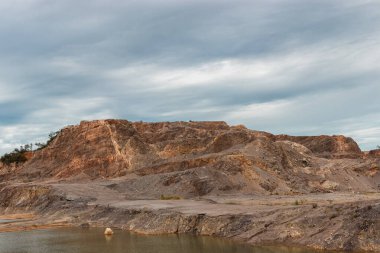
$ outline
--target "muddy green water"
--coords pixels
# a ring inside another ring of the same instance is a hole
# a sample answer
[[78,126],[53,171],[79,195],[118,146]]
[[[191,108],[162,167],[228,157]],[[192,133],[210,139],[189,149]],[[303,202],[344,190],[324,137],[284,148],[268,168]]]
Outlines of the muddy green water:
[[185,235],[144,236],[116,229],[114,236],[103,236],[103,229],[90,228],[92,229],[68,228],[62,229],[38,230],[23,232],[18,232],[0,233],[0,253],[249,253],[315,253],[312,251],[300,249],[283,248],[253,247],[232,242],[228,240],[209,237],[200,237]]

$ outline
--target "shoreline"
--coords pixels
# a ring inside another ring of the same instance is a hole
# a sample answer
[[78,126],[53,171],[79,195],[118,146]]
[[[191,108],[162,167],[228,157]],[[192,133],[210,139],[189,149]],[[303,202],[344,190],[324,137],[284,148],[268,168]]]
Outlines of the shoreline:
[[[127,230],[123,229],[122,226],[112,226],[112,229],[115,231],[119,230],[128,232],[142,236],[148,236],[171,235],[186,235],[217,238],[219,240],[223,240],[246,246],[258,248],[266,248],[275,250],[280,248],[288,250],[289,252],[309,250],[314,252],[313,253],[323,252],[334,253],[332,252],[340,253],[349,252],[342,250],[326,249],[322,249],[303,245],[288,243],[262,242],[258,244],[254,244],[234,238],[222,237],[210,235],[198,235],[190,233],[160,233],[152,234],[141,232],[143,231]],[[15,213],[17,214],[4,215],[0,215],[0,218],[20,217],[17,226],[13,228],[2,228],[0,224],[0,233],[25,232],[36,230],[45,230],[65,228],[73,228],[87,230],[85,229],[98,228],[105,228],[105,226],[93,224],[88,227],[84,228],[77,224],[62,223],[33,224],[25,225],[21,225],[23,221],[22,217],[32,217],[36,218],[36,216],[28,213],[25,214],[21,213]],[[361,253],[366,252],[371,253],[377,251],[348,251],[354,253]]]
[[[37,216],[33,214],[27,213],[17,213],[15,214],[0,215],[0,219],[13,218],[17,217],[20,221],[15,222],[17,226],[13,227],[14,228],[8,227],[5,228],[1,226],[7,224],[7,223],[0,224],[0,233],[25,232],[36,230],[44,230],[66,228],[73,228],[87,230],[85,229],[98,228],[106,228],[102,225],[91,224],[93,225],[84,228],[77,224],[61,223],[33,224],[28,224],[30,225],[23,224],[24,221],[29,222],[32,220],[23,220],[23,217],[31,217],[36,218]],[[198,235],[190,233],[157,233],[153,234],[145,233],[141,231],[129,230],[123,229],[122,226],[112,226],[112,229],[117,231],[118,230],[125,231],[136,234],[142,236],[148,236],[171,235],[186,235],[217,238],[219,240],[223,240],[246,246],[252,247],[273,248],[273,249],[284,248],[292,252],[292,250],[311,250],[317,252],[334,252],[341,253],[345,251],[330,250],[326,250],[318,249],[301,245],[291,244],[279,244],[271,243],[251,244],[244,241],[239,240],[235,238],[221,237],[210,235]],[[39,217],[39,221],[43,217]]]
[[0,219],[28,218],[29,221],[4,224],[0,224],[0,232],[12,232],[63,227],[114,227],[140,234],[150,235],[159,234],[190,234],[230,239],[236,242],[257,246],[280,246],[335,251],[346,251],[377,252],[379,246],[375,231],[370,230],[370,224],[376,224],[380,207],[380,193],[353,193],[347,192],[289,195],[228,195],[208,196],[204,198],[172,200],[146,199],[129,199],[108,188],[115,182],[111,181],[95,181],[84,184],[72,183],[30,183],[10,185],[5,189],[6,195],[0,195],[3,204]]
[[[103,228],[110,227],[116,230],[122,230],[141,235],[149,236],[162,235],[172,235],[174,234],[181,235],[208,236],[240,244],[255,247],[274,248],[285,248],[291,250],[309,250],[317,252],[335,252],[339,253],[348,252],[358,253],[369,252],[379,252],[375,250],[350,250],[325,248],[314,245],[308,245],[296,243],[289,241],[284,241],[280,242],[273,240],[265,240],[253,242],[239,236],[220,235],[207,233],[194,233],[194,231],[181,231],[165,230],[157,231],[152,232],[152,228],[156,226],[153,222],[150,227],[142,226],[137,227],[125,224],[123,221],[111,221],[106,218],[112,218],[112,215],[106,215],[97,221],[91,220],[86,220],[82,223],[77,221],[79,217],[67,216],[62,219],[56,219],[54,214],[47,214],[27,213],[17,212],[0,215],[0,219],[17,219],[21,220],[13,223],[6,223],[0,224],[0,233],[17,232],[25,232],[35,230],[42,230],[65,228],[80,228],[84,229],[95,228]],[[85,216],[81,217],[80,220],[84,219],[88,215],[93,215],[96,217],[97,212],[102,210],[95,209],[107,209],[111,213],[122,211],[122,213],[129,212],[137,214],[137,210],[117,210],[107,207],[99,206],[92,210],[87,210]],[[163,212],[144,209],[143,212],[156,216],[153,220],[157,218],[160,220],[164,217],[168,216],[168,210]],[[224,218],[228,220],[232,217],[228,215],[221,215],[224,217],[216,216],[212,217],[217,219]],[[186,214],[177,212],[170,215],[186,216]],[[175,224],[174,219],[172,223]],[[236,215],[231,216],[236,217]]]
[[[69,227],[73,224],[68,224],[64,222],[59,222],[47,223],[45,224],[41,222],[42,217],[38,217],[38,215],[30,213],[16,213],[10,214],[0,215],[0,220],[5,220],[5,222],[0,223],[0,233],[15,232],[32,231],[30,230],[47,229],[54,228]],[[36,221],[40,221],[37,224]]]

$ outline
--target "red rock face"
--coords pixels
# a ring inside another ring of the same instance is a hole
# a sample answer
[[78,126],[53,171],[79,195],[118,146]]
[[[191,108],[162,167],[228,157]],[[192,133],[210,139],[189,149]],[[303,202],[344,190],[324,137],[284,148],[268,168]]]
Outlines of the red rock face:
[[64,128],[48,147],[35,153],[35,155],[25,166],[29,172],[44,177],[68,177],[80,173],[84,173],[93,177],[112,177],[121,176],[133,171],[148,170],[180,170],[181,168],[170,168],[176,166],[193,167],[197,165],[196,158],[192,161],[186,161],[186,156],[195,157],[205,153],[219,152],[241,142],[245,142],[248,137],[243,134],[239,137],[234,133],[227,135],[222,134],[230,129],[225,122],[205,122],[143,123],[138,122],[134,123],[124,120],[105,120],[103,121],[83,122],[79,125]]
[[308,148],[316,155],[329,158],[333,157],[340,158],[358,158],[362,156],[362,152],[356,142],[351,138],[339,135],[337,136],[328,136],[324,135],[320,136],[295,136],[280,135],[276,136],[276,140],[287,140],[301,144]]
[[[236,191],[249,193],[256,192],[284,193],[289,192],[313,192],[365,187],[370,188],[377,187],[376,181],[378,176],[378,160],[360,160],[363,154],[357,144],[350,138],[339,136],[296,137],[284,135],[277,136],[267,133],[250,130],[242,126],[230,127],[224,122],[164,122],[156,123],[132,122],[125,120],[97,120],[63,128],[49,146],[37,152],[22,168],[17,170],[17,176],[23,176],[29,179],[46,178],[64,179],[82,175],[92,179],[99,178],[110,178],[133,174],[139,177],[150,177],[149,186],[145,178],[140,185],[134,181],[142,191],[154,184],[158,187],[162,185],[171,189],[191,188],[196,192],[206,193],[211,192]],[[340,174],[344,170],[341,177],[335,177],[336,173]],[[347,183],[354,179],[352,185]]]
[[376,158],[380,158],[380,149],[374,149],[376,150],[372,150],[368,152],[367,156],[370,157]]
[[50,145],[42,150],[36,152],[33,158],[28,162],[24,166],[30,174],[43,177],[53,177],[65,178],[82,173],[96,177],[108,177],[120,175],[129,169],[128,159],[128,154],[122,150],[126,148],[128,139],[134,134],[135,130],[128,121],[123,122],[109,121],[97,121],[95,122],[83,122],[78,126],[73,126],[62,129],[58,135]]

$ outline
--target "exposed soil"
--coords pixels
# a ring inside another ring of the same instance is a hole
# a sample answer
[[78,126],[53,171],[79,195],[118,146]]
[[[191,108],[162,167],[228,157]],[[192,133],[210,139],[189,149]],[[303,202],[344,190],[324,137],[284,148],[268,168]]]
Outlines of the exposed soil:
[[[319,249],[380,251],[380,157],[378,151],[362,152],[353,139],[342,136],[293,137],[249,130],[242,126],[231,127],[223,122],[178,122],[148,123],[119,120],[85,122],[63,129],[49,146],[37,152],[22,166],[0,166],[0,209],[2,214],[33,213],[23,222],[0,224],[0,231],[22,230],[50,226],[112,226],[147,234],[170,233],[189,233],[225,237],[257,245],[268,245],[279,244],[305,246]],[[176,201],[169,198],[181,198]]]

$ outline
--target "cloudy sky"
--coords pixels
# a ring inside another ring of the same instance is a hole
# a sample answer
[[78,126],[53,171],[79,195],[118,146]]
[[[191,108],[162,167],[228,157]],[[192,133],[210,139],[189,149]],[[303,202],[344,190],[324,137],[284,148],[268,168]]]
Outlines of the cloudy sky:
[[107,118],[121,118],[135,121],[224,120],[231,124],[243,124],[253,129],[296,135],[344,134],[355,138],[363,149],[374,149],[380,142],[380,1],[352,0],[318,0],[314,1],[296,0],[253,0],[245,1],[233,0],[172,0],[91,0],[87,1],[67,0],[14,0],[0,2],[0,153],[9,151],[21,144],[45,140],[48,133],[69,124],[76,124],[83,120]]

